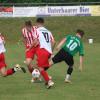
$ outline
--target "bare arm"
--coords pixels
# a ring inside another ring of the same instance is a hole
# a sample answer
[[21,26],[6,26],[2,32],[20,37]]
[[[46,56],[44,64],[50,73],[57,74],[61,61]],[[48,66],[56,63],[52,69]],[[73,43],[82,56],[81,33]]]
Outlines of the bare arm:
[[34,47],[38,46],[39,45],[39,41],[36,37],[33,41],[33,42],[29,48],[28,47],[27,51],[33,48]]
[[56,43],[54,39],[51,41],[52,46],[52,50],[54,50]]
[[0,43],[3,43],[5,46],[5,41],[4,37],[0,34],[0,39],[1,37]]
[[66,38],[63,38],[57,46],[56,49],[58,51],[66,41]]
[[82,71],[83,69],[83,56],[80,56],[80,63],[79,70]]

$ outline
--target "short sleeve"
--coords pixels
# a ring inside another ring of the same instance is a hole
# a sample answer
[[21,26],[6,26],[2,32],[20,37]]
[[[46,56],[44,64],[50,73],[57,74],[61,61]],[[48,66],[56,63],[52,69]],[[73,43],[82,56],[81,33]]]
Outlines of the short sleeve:
[[53,41],[54,41],[54,38],[51,32],[50,33],[50,40]]
[[3,41],[1,37],[0,38],[0,44],[4,42]]
[[80,56],[84,56],[84,49],[82,41],[81,40],[79,50],[79,54]]

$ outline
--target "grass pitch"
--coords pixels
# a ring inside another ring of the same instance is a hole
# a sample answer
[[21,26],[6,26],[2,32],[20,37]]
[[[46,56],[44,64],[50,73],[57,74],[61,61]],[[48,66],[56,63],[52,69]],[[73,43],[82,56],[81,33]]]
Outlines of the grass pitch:
[[[72,33],[78,28],[84,29],[86,33],[84,40],[85,44],[85,51],[84,64],[84,68],[83,72],[78,72],[79,59],[78,54],[75,58],[75,62],[74,71],[72,75],[72,80],[73,84],[68,84],[64,83],[65,73],[66,75],[66,69],[67,67],[64,62],[55,65],[50,69],[48,71],[51,76],[52,76],[55,83],[55,86],[51,89],[49,90],[45,88],[44,83],[37,83],[33,84],[30,82],[31,78],[31,76],[27,70],[26,74],[19,72],[16,73],[12,76],[6,77],[4,78],[0,77],[0,100],[100,100],[100,17],[49,17],[51,18],[46,18],[46,25],[53,33],[55,37],[56,41],[58,41],[68,33]],[[8,68],[12,67],[13,65],[18,63],[25,67],[27,69],[23,62],[24,62],[25,59],[24,54],[24,48],[22,43],[21,42],[21,37],[22,37],[21,33],[21,29],[23,26],[25,20],[27,20],[31,19],[33,23],[35,22],[35,18],[0,18],[0,32],[2,32],[5,37],[7,43],[6,46],[7,50],[6,55],[6,61],[8,65]],[[94,40],[94,44],[90,45],[86,43],[88,38],[93,38]]]
[[[45,88],[44,83],[32,83],[30,82],[31,78],[31,76],[27,70],[27,72],[26,74],[19,72],[16,73],[12,76],[6,77],[4,78],[0,77],[0,100],[99,100],[100,98],[100,58],[100,53],[99,55],[100,49],[100,44],[98,43],[94,43],[96,44],[88,45],[90,44],[85,44],[85,51],[84,66],[84,70],[83,72],[79,72],[78,69],[78,61],[79,59],[77,55],[75,58],[75,62],[74,71],[72,75],[72,80],[73,84],[68,84],[64,83],[64,79],[67,67],[64,62],[55,65],[50,69],[48,70],[49,74],[53,76],[53,79],[55,83],[55,86],[49,90]],[[8,65],[8,69],[16,63],[18,63],[25,67],[27,69],[25,65],[23,64],[24,58],[24,49],[22,45],[23,44],[11,45],[8,44],[6,47],[7,48],[6,57],[6,61]]]

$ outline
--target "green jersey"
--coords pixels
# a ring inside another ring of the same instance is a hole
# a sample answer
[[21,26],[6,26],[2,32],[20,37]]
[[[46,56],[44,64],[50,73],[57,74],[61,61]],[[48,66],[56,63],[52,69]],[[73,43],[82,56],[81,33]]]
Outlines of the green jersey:
[[68,35],[67,37],[66,35],[66,41],[62,48],[73,56],[78,52],[79,52],[79,55],[82,56],[84,55],[84,52],[82,40],[77,36]]

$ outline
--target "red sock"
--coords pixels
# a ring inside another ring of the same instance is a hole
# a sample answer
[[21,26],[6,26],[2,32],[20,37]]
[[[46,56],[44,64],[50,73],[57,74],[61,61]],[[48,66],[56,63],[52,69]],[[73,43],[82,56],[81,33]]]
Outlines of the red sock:
[[46,82],[50,81],[49,80],[49,77],[47,72],[43,70],[42,69],[41,74]]
[[30,73],[32,73],[34,69],[33,67],[29,66],[28,69]]
[[9,69],[7,71],[7,76],[12,75],[15,71],[14,72],[13,68]]

